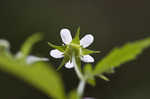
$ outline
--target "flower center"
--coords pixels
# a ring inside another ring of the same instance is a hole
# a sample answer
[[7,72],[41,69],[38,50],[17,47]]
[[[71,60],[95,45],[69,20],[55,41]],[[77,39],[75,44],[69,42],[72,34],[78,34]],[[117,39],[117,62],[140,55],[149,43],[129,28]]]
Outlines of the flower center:
[[81,54],[81,50],[82,52],[81,47],[79,44],[71,43],[70,45],[72,49],[76,54],[76,55],[80,56]]

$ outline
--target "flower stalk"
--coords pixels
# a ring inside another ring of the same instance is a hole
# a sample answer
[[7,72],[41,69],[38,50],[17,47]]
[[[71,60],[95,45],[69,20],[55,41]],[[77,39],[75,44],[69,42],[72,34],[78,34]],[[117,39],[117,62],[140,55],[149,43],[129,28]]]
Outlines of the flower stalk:
[[83,95],[86,83],[84,80],[81,80],[78,86],[77,90],[79,97],[82,97]]
[[83,96],[84,90],[86,84],[86,80],[81,71],[80,71],[75,59],[75,56],[73,54],[72,59],[75,71],[80,81],[80,82],[77,89],[78,96],[81,97]]
[[75,71],[80,80],[84,80],[84,77],[81,71],[80,71],[75,59],[75,58],[74,54],[72,57],[72,61],[74,66]]

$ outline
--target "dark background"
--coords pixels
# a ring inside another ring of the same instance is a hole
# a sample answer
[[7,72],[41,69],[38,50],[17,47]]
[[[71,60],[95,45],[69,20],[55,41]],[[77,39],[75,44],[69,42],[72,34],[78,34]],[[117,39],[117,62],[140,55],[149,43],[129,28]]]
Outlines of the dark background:
[[[61,42],[61,39],[59,34],[59,30],[64,27],[67,27],[73,31],[79,26],[81,27],[81,37],[87,33],[92,33],[95,37],[95,41],[90,48],[95,50],[99,50],[103,53],[93,55],[97,61],[104,57],[114,46],[119,46],[129,41],[132,41],[144,38],[150,36],[150,2],[147,0],[0,0],[0,38],[5,38],[11,42],[11,49],[14,54],[18,51],[25,38],[36,32],[43,32],[45,36],[44,40],[36,45],[31,53],[40,56],[48,57],[54,66],[59,64],[61,60],[56,60],[49,56],[49,50],[51,49],[47,44],[47,40],[60,46]],[[87,85],[85,92],[85,96],[89,96],[96,97],[96,99],[150,99],[150,69],[150,48],[145,50],[143,54],[139,56],[137,60],[130,62],[126,64],[123,64],[121,68],[116,69],[116,73],[112,75],[108,75],[112,81],[106,82],[97,78],[97,87],[92,87]],[[0,99],[49,99],[46,95],[38,90],[18,79],[4,72],[0,72]],[[61,72],[65,86],[67,92],[77,86],[78,80],[73,70],[69,70],[64,68],[59,72]]]

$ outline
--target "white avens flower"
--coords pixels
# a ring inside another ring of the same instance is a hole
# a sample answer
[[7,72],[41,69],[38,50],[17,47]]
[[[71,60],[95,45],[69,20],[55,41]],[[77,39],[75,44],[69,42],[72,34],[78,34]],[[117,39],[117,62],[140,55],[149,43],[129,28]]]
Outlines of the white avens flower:
[[27,64],[31,64],[42,61],[49,61],[49,59],[47,58],[34,56],[31,55],[26,58],[26,62]]
[[[65,29],[61,29],[60,31],[60,35],[62,40],[65,45],[70,45],[72,41],[72,38],[71,33],[69,29],[63,28]],[[94,37],[90,34],[88,34],[84,36],[80,41],[80,46],[84,48],[88,47],[89,46],[93,43],[94,39]],[[56,49],[50,51],[50,56],[51,56],[55,58],[60,58],[64,57],[64,52],[62,52]],[[80,57],[83,62],[85,62],[89,63],[94,62],[94,58],[92,56],[88,55],[82,55],[82,49],[80,53],[81,54]],[[74,66],[72,62],[71,61],[70,59],[65,65],[66,68],[73,68]]]
[[[25,62],[28,64],[33,64],[37,62],[44,61],[49,61],[49,59],[44,57],[41,57],[30,55],[26,57]],[[23,54],[20,52],[18,52],[15,56],[16,59],[19,59],[23,57]]]
[[10,45],[10,43],[6,40],[4,39],[0,39],[0,46],[2,46],[9,49]]
[[[10,53],[10,45],[9,41],[8,41],[4,39],[0,39],[0,47],[1,53],[0,53],[1,55],[3,50],[6,51],[6,54],[4,53],[6,55],[17,60],[21,59],[22,58],[24,59],[27,64],[33,64],[37,62],[44,61],[49,61],[49,59],[44,57],[40,57],[31,55],[29,55],[24,58],[23,58],[24,56],[24,54],[20,51],[15,54],[16,55],[12,55],[11,51]],[[58,55],[58,52],[57,53]]]

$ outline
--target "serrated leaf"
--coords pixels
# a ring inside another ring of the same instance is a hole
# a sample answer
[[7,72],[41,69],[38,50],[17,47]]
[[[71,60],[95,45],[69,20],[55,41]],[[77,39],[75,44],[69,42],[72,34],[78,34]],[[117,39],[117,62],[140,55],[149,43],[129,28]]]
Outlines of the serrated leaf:
[[66,48],[66,46],[58,46],[53,44],[49,42],[48,43],[49,46],[58,50],[62,52],[64,52]]
[[132,43],[128,43],[126,44],[122,47],[113,49],[108,55],[97,64],[95,69],[94,72],[96,75],[99,74],[101,74],[115,67],[119,67],[120,65],[133,60],[136,59],[137,55],[139,55],[145,48],[150,47],[150,38],[144,38],[146,39],[136,41]]
[[34,34],[27,38],[27,39],[24,43],[21,48],[21,52],[23,56],[24,59],[27,55],[28,57],[28,55],[32,49],[32,46],[39,41],[42,40],[42,36],[43,37],[41,33],[38,33]]
[[48,96],[53,98],[54,99],[66,99],[62,82],[58,74],[48,65],[44,63],[37,63],[32,65],[28,65],[22,62],[16,60],[12,58],[12,59],[6,57],[0,56],[0,68],[2,71],[7,72],[19,78],[32,85],[36,88],[37,88],[47,94]]

